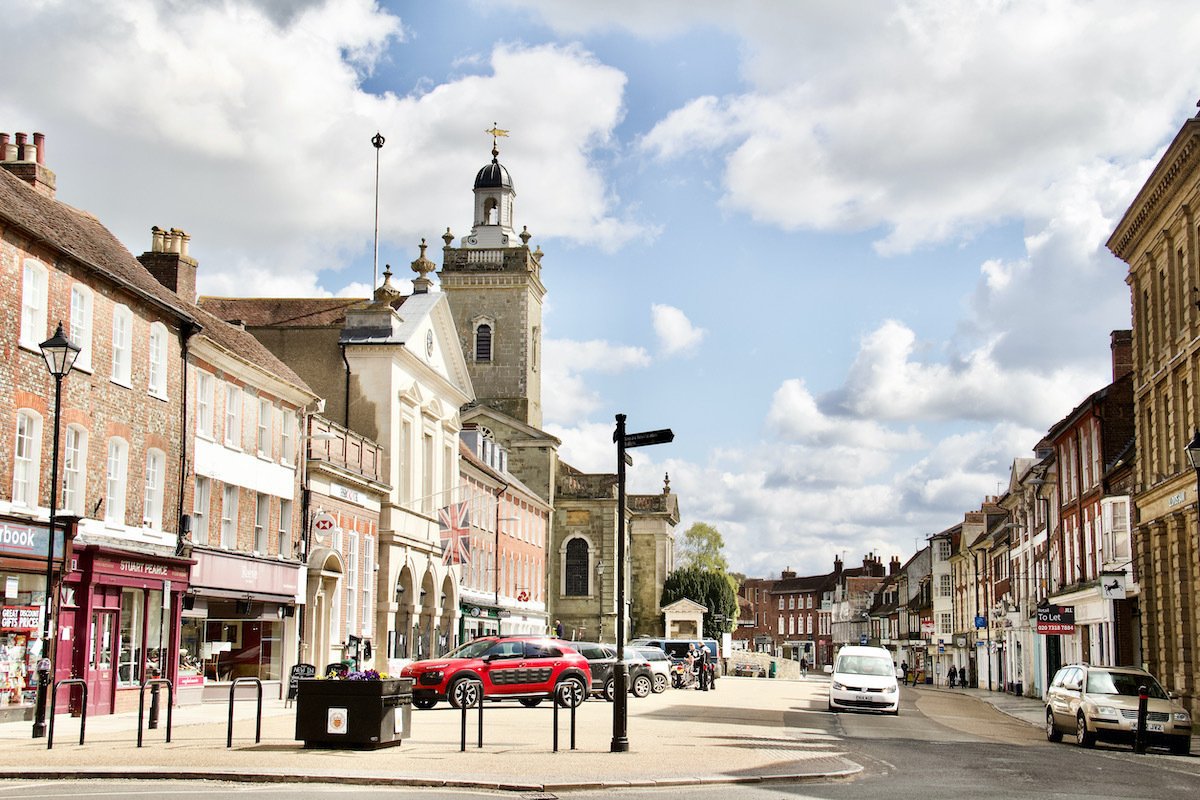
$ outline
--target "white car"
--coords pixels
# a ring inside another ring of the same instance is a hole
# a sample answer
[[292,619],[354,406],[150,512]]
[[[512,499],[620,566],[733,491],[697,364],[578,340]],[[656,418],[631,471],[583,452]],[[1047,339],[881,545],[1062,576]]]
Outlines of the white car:
[[863,646],[847,646],[839,650],[832,668],[828,704],[829,711],[845,709],[861,709],[883,711],[895,715],[899,713],[899,689],[891,654],[883,648]]

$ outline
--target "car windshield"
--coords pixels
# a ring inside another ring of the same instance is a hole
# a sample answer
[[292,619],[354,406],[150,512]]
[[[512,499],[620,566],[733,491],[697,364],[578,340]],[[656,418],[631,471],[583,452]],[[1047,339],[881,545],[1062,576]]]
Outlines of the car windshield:
[[1160,699],[1167,699],[1167,694],[1153,677],[1142,674],[1091,670],[1088,674],[1086,691],[1090,694],[1098,694],[1132,696],[1139,696],[1139,687],[1143,685],[1147,687],[1149,697]]
[[443,658],[461,658],[465,659],[478,658],[483,655],[495,644],[496,640],[492,639],[478,639],[464,644],[446,654]]
[[843,655],[838,657],[837,665],[834,671],[839,673],[878,676],[890,676],[894,674],[894,667],[890,660],[876,656],[862,655]]

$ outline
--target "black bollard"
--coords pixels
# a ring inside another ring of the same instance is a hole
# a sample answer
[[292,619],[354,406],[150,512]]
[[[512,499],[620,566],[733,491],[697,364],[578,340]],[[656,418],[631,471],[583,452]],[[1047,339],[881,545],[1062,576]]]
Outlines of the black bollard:
[[1139,697],[1134,752],[1138,754],[1145,754],[1147,749],[1146,740],[1146,730],[1148,699],[1148,687],[1142,684],[1139,688]]
[[150,686],[151,698],[148,723],[148,729],[157,729],[159,718],[159,684],[155,683]]

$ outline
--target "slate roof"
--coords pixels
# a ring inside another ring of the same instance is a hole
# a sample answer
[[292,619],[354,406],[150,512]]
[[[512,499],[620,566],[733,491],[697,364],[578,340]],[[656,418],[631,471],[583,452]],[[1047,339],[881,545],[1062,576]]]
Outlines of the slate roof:
[[228,321],[239,320],[250,328],[285,326],[291,328],[304,328],[343,327],[346,311],[352,308],[366,307],[370,301],[363,298],[237,298],[202,296],[199,301],[200,306],[219,318]]

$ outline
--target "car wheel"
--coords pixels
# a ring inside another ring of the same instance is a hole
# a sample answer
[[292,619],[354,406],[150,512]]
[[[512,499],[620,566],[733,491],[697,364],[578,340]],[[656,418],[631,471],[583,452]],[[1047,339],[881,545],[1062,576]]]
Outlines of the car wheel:
[[1090,748],[1094,746],[1095,742],[1095,735],[1087,729],[1086,721],[1084,715],[1081,713],[1077,715],[1076,736],[1076,741],[1077,745],[1083,748]]
[[649,695],[653,689],[653,684],[649,676],[645,675],[639,675],[633,679],[632,692],[636,698],[643,698]]
[[447,693],[449,702],[454,708],[473,707],[479,704],[479,683],[466,679],[457,679],[450,687]]
[[555,697],[560,707],[576,707],[582,704],[586,698],[587,692],[581,680],[574,677],[569,677],[560,681],[556,687]]
[[437,700],[432,698],[414,698],[413,703],[414,707],[425,710],[433,708],[437,704]]
[[527,697],[519,699],[520,704],[528,708],[532,708],[537,706],[542,702],[543,698],[539,697]]
[[652,691],[655,693],[664,693],[668,687],[668,679],[666,675],[660,674],[656,674],[655,677]]
[[1062,732],[1058,730],[1055,724],[1053,713],[1051,709],[1047,708],[1045,714],[1045,731],[1047,740],[1051,742],[1058,742],[1062,740],[1063,736]]
[[615,699],[615,680],[611,678],[604,684],[602,694],[605,700],[612,703]]
[[1191,743],[1190,737],[1181,737],[1173,738],[1170,744],[1170,752],[1175,755],[1190,755]]

